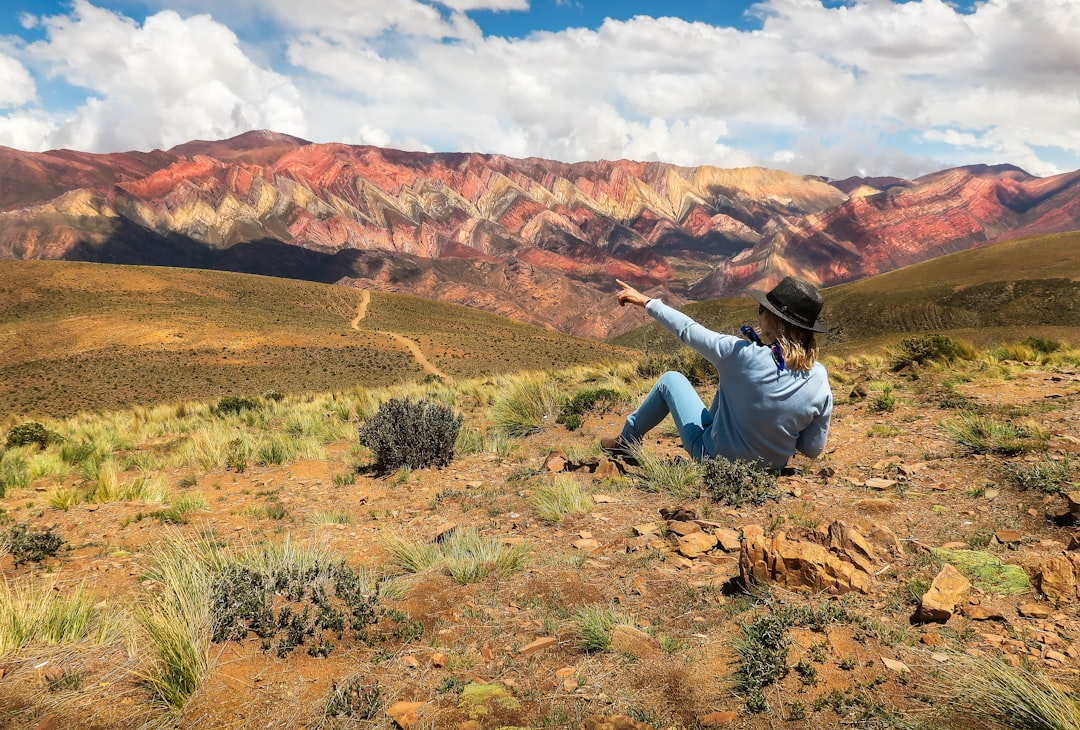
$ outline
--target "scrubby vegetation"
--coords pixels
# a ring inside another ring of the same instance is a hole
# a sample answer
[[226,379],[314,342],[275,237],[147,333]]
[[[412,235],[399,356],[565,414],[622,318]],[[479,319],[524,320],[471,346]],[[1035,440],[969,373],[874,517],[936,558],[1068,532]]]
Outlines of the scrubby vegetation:
[[[1023,365],[1015,348],[983,351],[941,370],[932,361],[897,373],[882,354],[828,362],[838,403],[829,453],[822,461],[793,460],[794,472],[778,478],[748,463],[688,460],[669,424],[649,436],[636,466],[600,473],[598,444],[653,382],[635,362],[463,381],[445,379],[388,388],[252,399],[255,407],[221,408],[221,397],[40,423],[59,439],[8,447],[0,456],[5,534],[55,531],[71,544],[39,563],[4,539],[9,578],[0,587],[0,614],[18,618],[0,632],[5,691],[36,707],[106,726],[123,710],[147,725],[219,720],[242,704],[251,723],[331,727],[390,722],[384,713],[399,700],[423,697],[419,723],[458,728],[471,714],[499,727],[581,727],[591,715],[625,715],[652,727],[698,727],[713,710],[738,710],[746,727],[807,723],[901,728],[946,710],[930,703],[924,680],[952,675],[952,663],[919,664],[924,632],[945,643],[933,650],[954,658],[971,651],[1023,658],[1036,682],[1062,669],[1027,650],[1065,651],[1080,624],[1061,611],[1061,628],[1028,621],[976,626],[959,616],[943,627],[910,628],[911,614],[945,561],[970,579],[983,604],[1043,602],[1021,566],[1034,562],[1044,538],[1064,544],[1070,534],[1046,518],[1060,511],[1076,477],[1070,415],[1077,399],[1077,351],[1044,343],[1045,370]],[[903,540],[879,551],[873,594],[834,597],[739,583],[737,544],[685,559],[682,530],[737,533],[743,525],[810,534],[829,519],[892,527]],[[378,444],[358,437],[394,401],[438,407],[439,438],[403,436],[402,417],[382,416],[398,451],[434,442],[448,459],[440,471],[380,457]],[[282,678],[234,699],[224,689],[238,667]],[[986,701],[988,723],[1022,727],[1009,710]],[[561,447],[574,473],[548,473],[544,457]],[[49,681],[24,670],[46,660],[67,665]],[[1024,647],[1011,655],[982,637],[994,631]],[[498,686],[503,701],[487,705],[471,687]],[[80,587],[84,573],[113,591],[102,598]],[[906,672],[883,668],[882,657],[908,660]],[[994,535],[1004,527],[1022,532],[1005,547]],[[991,667],[971,668],[997,687]],[[612,639],[642,641],[639,654]],[[942,550],[947,541],[979,550]],[[1065,644],[1042,643],[1052,629]],[[865,397],[842,397],[859,384]]]
[[366,421],[359,431],[360,443],[373,451],[379,466],[387,471],[403,467],[420,468],[449,465],[453,458],[455,445],[463,418],[448,407],[426,399],[417,400],[393,398],[381,404],[375,415]]
[[738,508],[746,504],[759,505],[764,504],[766,500],[778,500],[780,495],[775,475],[771,474],[759,465],[737,460],[733,461],[720,457],[703,461],[703,479],[705,487],[714,500],[723,504]]

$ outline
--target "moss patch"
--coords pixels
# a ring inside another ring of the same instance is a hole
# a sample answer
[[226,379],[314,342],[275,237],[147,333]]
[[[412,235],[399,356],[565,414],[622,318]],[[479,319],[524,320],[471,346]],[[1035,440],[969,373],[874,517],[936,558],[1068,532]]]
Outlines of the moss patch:
[[494,708],[505,710],[515,710],[520,707],[520,703],[505,686],[498,684],[483,684],[471,683],[463,688],[458,707],[466,711],[471,719],[476,720],[491,713]]
[[935,558],[944,563],[949,563],[981,589],[997,594],[1006,595],[1021,593],[1030,588],[1030,582],[1022,567],[1007,564],[997,557],[984,552],[968,550],[951,550],[935,547],[932,551]]

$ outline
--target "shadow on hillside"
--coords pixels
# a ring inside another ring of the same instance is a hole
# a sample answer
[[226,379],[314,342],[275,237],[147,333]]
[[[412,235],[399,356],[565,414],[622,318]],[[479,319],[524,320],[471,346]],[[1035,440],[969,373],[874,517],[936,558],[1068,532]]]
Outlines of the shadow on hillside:
[[328,283],[334,283],[346,277],[373,278],[381,274],[386,267],[392,267],[388,279],[403,282],[422,274],[420,267],[409,261],[393,260],[383,252],[348,250],[331,253],[310,250],[274,239],[262,239],[239,243],[223,248],[218,248],[192,238],[175,234],[164,235],[124,223],[101,244],[82,240],[64,256],[65,260],[98,263],[207,269]]

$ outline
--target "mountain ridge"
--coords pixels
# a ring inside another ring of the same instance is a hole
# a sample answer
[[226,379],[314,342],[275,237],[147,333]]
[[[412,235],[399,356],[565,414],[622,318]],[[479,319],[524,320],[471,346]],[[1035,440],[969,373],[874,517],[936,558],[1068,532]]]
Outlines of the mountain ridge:
[[0,259],[54,259],[217,268],[396,291],[477,307],[574,334],[605,340],[634,324],[598,305],[616,291],[615,277],[679,304],[768,287],[788,273],[824,286],[854,280],[944,254],[1010,238],[1080,228],[1080,171],[1039,179],[1012,165],[976,165],[935,172],[916,179],[854,178],[839,181],[763,168],[726,169],[623,160],[573,163],[472,153],[421,153],[336,143],[317,143],[269,131],[252,131],[228,140],[187,142],[166,151],[97,155],[67,151],[27,153],[0,147]]

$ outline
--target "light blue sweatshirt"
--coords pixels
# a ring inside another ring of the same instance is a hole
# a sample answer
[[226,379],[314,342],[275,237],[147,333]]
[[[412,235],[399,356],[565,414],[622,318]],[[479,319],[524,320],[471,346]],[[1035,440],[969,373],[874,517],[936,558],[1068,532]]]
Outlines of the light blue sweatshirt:
[[812,458],[819,456],[825,448],[832,410],[832,396],[825,367],[817,362],[810,371],[778,370],[770,349],[737,337],[712,331],[656,298],[646,304],[645,310],[668,330],[716,366],[719,374],[718,390],[710,408],[713,420],[703,436],[704,451],[711,456],[721,455],[733,460],[762,461],[775,470],[782,469],[796,450]]

